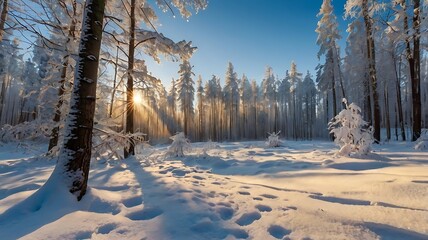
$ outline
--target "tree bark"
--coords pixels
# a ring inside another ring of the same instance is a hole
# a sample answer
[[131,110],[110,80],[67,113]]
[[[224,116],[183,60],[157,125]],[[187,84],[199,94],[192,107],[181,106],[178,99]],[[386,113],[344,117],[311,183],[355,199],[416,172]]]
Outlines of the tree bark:
[[420,137],[421,133],[421,121],[422,123],[421,115],[421,102],[420,71],[420,67],[421,63],[420,56],[420,24],[421,20],[420,15],[420,0],[413,0],[414,5],[413,26],[414,33],[413,40],[413,54],[411,59],[409,59],[409,66],[411,61],[414,67],[410,66],[411,80],[412,95],[413,115],[412,141],[416,141]]
[[80,41],[79,54],[76,66],[74,85],[70,106],[70,112],[67,118],[67,123],[66,128],[68,134],[64,141],[64,145],[59,158],[64,165],[64,175],[69,181],[70,192],[75,194],[80,201],[86,192],[90,165],[92,141],[92,134],[94,119],[96,96],[96,91],[98,72],[99,56],[102,36],[102,32],[105,4],[106,0],[86,0],[85,14],[82,25],[82,33]]
[[380,114],[379,97],[377,89],[376,63],[375,50],[375,44],[373,34],[372,18],[369,15],[368,4],[368,0],[362,0],[362,8],[363,16],[366,28],[367,42],[368,52],[369,74],[373,100],[374,122],[374,133],[375,143],[379,143],[381,139],[380,138]]
[[5,21],[6,23],[8,12],[8,0],[3,0],[3,4],[1,13],[0,18],[0,42],[2,42],[4,35]]
[[[134,133],[134,108],[133,99],[134,91],[133,86],[134,82],[133,75],[134,65],[135,43],[135,16],[136,0],[131,0],[130,11],[130,22],[129,33],[130,35],[128,53],[128,69],[127,67],[128,72],[127,87],[127,97],[126,104],[127,108],[126,113],[126,133]],[[131,143],[129,148],[125,147],[124,152],[124,157],[126,158],[130,156],[135,154],[134,149],[134,143],[131,138]]]

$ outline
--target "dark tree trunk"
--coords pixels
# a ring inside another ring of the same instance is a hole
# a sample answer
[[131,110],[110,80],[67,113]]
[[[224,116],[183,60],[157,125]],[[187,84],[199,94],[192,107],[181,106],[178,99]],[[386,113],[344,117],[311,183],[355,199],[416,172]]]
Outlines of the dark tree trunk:
[[86,192],[90,165],[92,141],[92,134],[94,118],[96,98],[96,91],[98,72],[99,57],[102,35],[105,0],[87,0],[85,10],[85,19],[83,19],[82,33],[80,43],[78,59],[76,65],[76,72],[70,106],[70,110],[66,127],[69,135],[65,138],[63,148],[60,155],[60,159],[64,164],[64,174],[70,182],[70,192],[76,194],[78,201],[83,197]]
[[112,117],[113,111],[114,107],[113,109],[114,102],[116,91],[117,85],[116,87],[117,78],[118,66],[118,62],[119,46],[117,46],[117,50],[115,62],[114,78],[113,82],[113,86],[111,98],[110,104],[109,115],[110,119]]
[[395,62],[394,64],[396,75],[396,98],[397,104],[398,120],[400,128],[402,140],[405,141],[406,141],[405,130],[403,112],[402,102],[401,89],[400,83],[401,75],[401,60],[400,62],[398,70],[398,72]]
[[368,0],[362,0],[362,9],[365,25],[366,26],[367,42],[368,55],[369,71],[370,83],[372,92],[374,112],[374,134],[375,142],[378,143],[380,142],[380,114],[379,97],[377,89],[377,83],[375,55],[375,44],[373,34],[372,19],[369,15],[368,4]]
[[3,4],[1,13],[0,18],[0,43],[3,40],[4,34],[5,23],[7,18],[8,12],[8,0],[3,0]]
[[[126,133],[134,133],[134,108],[133,99],[134,91],[133,86],[134,82],[133,75],[134,65],[135,43],[135,10],[136,4],[135,0],[131,0],[130,19],[130,25],[129,29],[130,35],[128,55],[128,75],[126,93],[127,97],[126,104]],[[134,144],[131,139],[131,143],[129,147],[124,149],[124,157],[126,158],[131,155],[135,155],[134,148]]]
[[420,14],[420,0],[413,0],[414,5],[413,26],[414,33],[413,40],[413,53],[412,57],[409,61],[411,77],[412,98],[413,112],[413,116],[412,141],[416,141],[420,137],[421,133],[421,125],[422,121],[421,116],[421,102],[420,71],[420,67],[421,63],[420,58],[420,25],[421,21]]

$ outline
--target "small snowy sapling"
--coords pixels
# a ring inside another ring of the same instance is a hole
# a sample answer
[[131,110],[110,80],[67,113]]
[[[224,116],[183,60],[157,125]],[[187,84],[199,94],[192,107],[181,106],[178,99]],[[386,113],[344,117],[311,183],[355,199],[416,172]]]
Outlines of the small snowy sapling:
[[184,132],[178,132],[177,134],[169,138],[174,141],[171,144],[168,148],[167,155],[174,157],[184,157],[184,151],[186,150],[190,150],[190,140],[185,137]]
[[276,133],[275,132],[269,133],[268,132],[269,136],[266,143],[268,147],[279,147],[281,143],[281,141],[279,139],[279,135],[281,131],[280,131]]
[[351,153],[364,154],[368,154],[371,149],[371,145],[374,141],[373,134],[373,130],[371,126],[368,126],[368,123],[363,120],[361,114],[360,116],[361,110],[355,103],[348,104],[347,100],[344,97],[343,101],[347,108],[343,110],[329,122],[329,127],[330,133],[333,133],[335,137],[335,143],[339,145],[341,150],[336,154],[344,156],[348,155],[348,157]]
[[423,131],[420,137],[416,140],[416,144],[414,148],[417,150],[427,150],[428,148],[428,129],[427,129]]

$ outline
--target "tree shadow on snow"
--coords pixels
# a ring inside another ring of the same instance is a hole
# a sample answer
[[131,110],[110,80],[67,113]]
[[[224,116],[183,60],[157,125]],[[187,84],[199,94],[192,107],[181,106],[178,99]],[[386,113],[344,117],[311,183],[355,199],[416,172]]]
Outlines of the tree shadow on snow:
[[423,234],[405,229],[395,227],[388,225],[376,223],[368,222],[364,224],[364,225],[373,232],[380,236],[382,238],[380,239],[391,240],[400,240],[405,239],[420,240],[424,240],[428,239],[428,235]]
[[[156,237],[160,239],[223,239],[229,236],[236,238],[249,238],[249,234],[238,226],[232,227],[230,223],[226,223],[223,221],[230,219],[225,217],[224,208],[211,201],[210,197],[213,193],[204,192],[195,188],[184,188],[174,180],[171,181],[170,177],[177,178],[186,179],[186,175],[191,171],[183,171],[176,175],[173,169],[168,169],[174,176],[168,176],[164,175],[158,177],[147,171],[138,163],[129,169],[135,176],[142,189],[144,209],[128,214],[127,217],[132,220],[140,220],[149,221],[155,218],[162,223],[156,225]],[[129,160],[137,162],[134,158]]]
[[[234,175],[249,176],[263,174],[268,174],[293,171],[299,171],[309,169],[313,169],[322,168],[321,163],[313,162],[309,162],[285,160],[270,160],[264,161],[250,160],[240,160],[224,158],[219,156],[208,156],[204,157],[188,156],[181,159],[181,161],[187,166],[200,168],[198,169],[209,170],[213,173],[223,175]],[[258,152],[257,156],[261,156]]]

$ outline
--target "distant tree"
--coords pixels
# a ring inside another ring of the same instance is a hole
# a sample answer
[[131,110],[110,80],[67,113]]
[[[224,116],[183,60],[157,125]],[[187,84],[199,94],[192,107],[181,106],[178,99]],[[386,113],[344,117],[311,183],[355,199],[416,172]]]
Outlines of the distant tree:
[[303,97],[302,101],[303,107],[303,116],[304,114],[303,122],[304,126],[303,128],[304,132],[303,132],[305,140],[306,139],[312,139],[313,135],[313,128],[315,123],[316,115],[316,102],[317,90],[314,82],[311,75],[308,71],[302,83],[302,87]]
[[183,129],[185,135],[189,135],[189,127],[194,111],[193,105],[195,89],[194,88],[194,82],[192,78],[194,74],[191,69],[193,68],[187,60],[184,60],[180,65],[180,69],[178,72],[180,76],[177,81],[178,99],[180,103],[180,107],[183,114]]
[[197,139],[202,140],[206,137],[204,136],[205,128],[205,98],[204,89],[202,83],[202,77],[200,74],[197,81],[197,100],[198,122],[197,126],[198,128],[198,135]]
[[241,137],[246,138],[250,137],[249,134],[253,125],[250,125],[249,113],[249,109],[251,105],[251,85],[246,75],[244,73],[241,79],[239,91],[239,92],[241,100],[242,118],[241,117],[242,120],[240,125],[242,129],[241,132]]
[[239,91],[237,74],[234,70],[233,64],[229,62],[225,78],[225,85],[223,90],[225,106],[226,115],[228,123],[227,124],[228,139],[230,140],[236,138],[237,132],[236,133],[237,127],[238,110],[239,102]]

